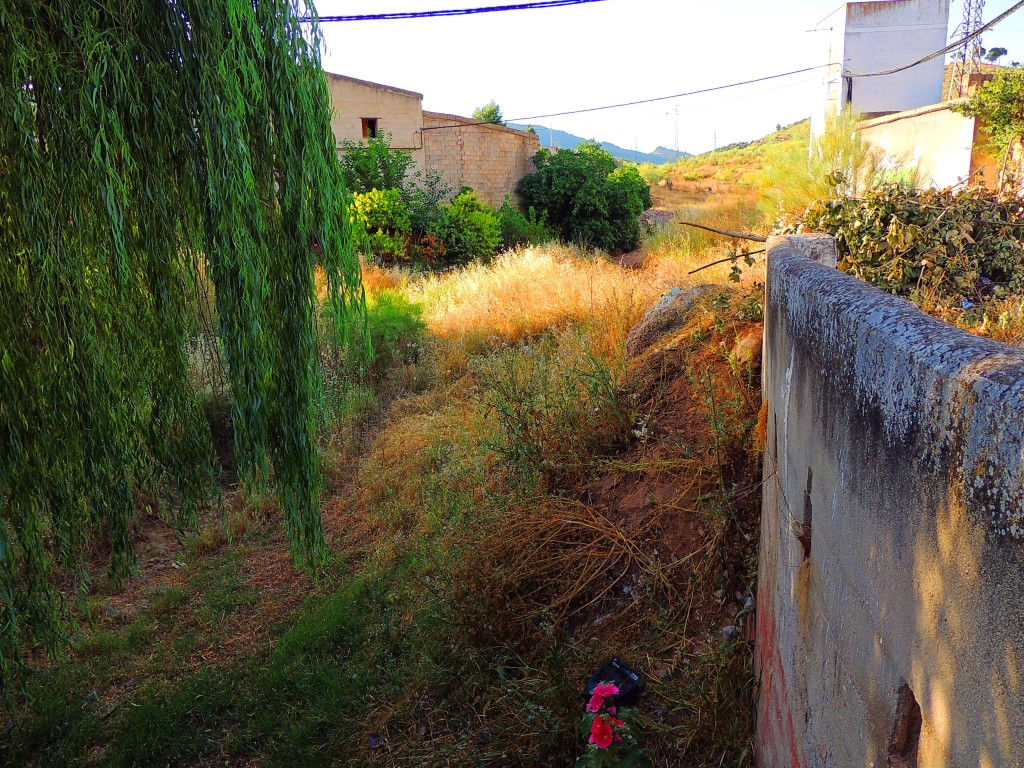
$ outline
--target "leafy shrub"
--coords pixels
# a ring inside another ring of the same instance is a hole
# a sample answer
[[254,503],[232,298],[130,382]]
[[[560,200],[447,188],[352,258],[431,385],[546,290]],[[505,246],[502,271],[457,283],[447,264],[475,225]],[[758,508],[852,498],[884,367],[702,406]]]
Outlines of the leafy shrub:
[[476,363],[474,372],[489,411],[495,417],[500,436],[492,448],[511,464],[538,478],[549,491],[578,480],[587,475],[586,457],[609,448],[626,433],[630,422],[629,411],[621,399],[612,371],[592,353],[568,342],[560,344],[548,337],[532,345],[495,354]]
[[991,293],[997,296],[1024,291],[1024,207],[1018,199],[1003,199],[995,192],[974,187],[958,191],[915,190],[896,185],[882,185],[867,191],[862,199],[838,198],[812,204],[800,221],[802,229],[831,233],[838,242],[840,268],[890,293],[915,298],[926,292],[948,297],[978,297]]
[[658,165],[648,162],[638,164],[637,169],[640,174],[648,184],[656,184],[666,178],[670,166],[666,165]]
[[407,362],[413,360],[418,355],[426,325],[423,319],[423,308],[421,304],[410,301],[403,291],[393,289],[385,289],[370,296],[367,303],[367,314],[368,330],[374,350],[374,368],[381,370],[396,362]]
[[375,189],[365,193],[358,193],[354,195],[354,206],[361,221],[368,231],[382,230],[404,234],[410,234],[411,226],[408,210],[399,191],[391,190]]
[[445,263],[452,264],[467,263],[476,259],[486,259],[491,257],[496,251],[500,242],[500,230],[498,217],[493,211],[480,201],[472,190],[465,190],[450,205],[442,207],[438,220],[431,225],[427,234],[433,236],[443,247]]
[[538,171],[521,179],[517,188],[527,205],[535,207],[564,240],[611,251],[636,249],[640,241],[639,215],[652,205],[649,188],[634,166],[617,167],[614,158],[594,142],[584,142],[574,150],[561,150],[554,154],[543,148],[532,158]]
[[403,189],[403,195],[409,207],[409,214],[413,233],[421,239],[439,219],[444,206],[451,193],[451,187],[445,184],[441,171],[430,169],[422,173],[417,171],[411,178],[411,182]]
[[965,104],[952,106],[955,111],[982,119],[989,138],[989,145],[998,152],[1001,162],[1001,183],[1011,187],[1020,179],[1014,179],[1016,169],[1007,168],[1007,161],[1012,149],[1024,139],[1024,69],[1013,68],[999,71],[991,81],[984,84]]
[[341,367],[340,379],[358,378],[367,375],[379,375],[397,363],[410,362],[418,356],[426,324],[423,319],[423,308],[421,304],[411,301],[401,289],[384,288],[367,296],[367,332],[372,350],[372,355],[365,345],[357,344],[342,348],[338,357]]
[[403,190],[408,172],[413,163],[412,153],[404,150],[394,150],[390,149],[391,135],[387,133],[381,133],[365,142],[342,141],[343,153],[340,160],[346,184],[350,191],[364,193],[373,190]]
[[368,247],[371,253],[378,256],[397,258],[405,258],[407,251],[407,240],[411,230],[411,225],[408,208],[399,191],[392,189],[374,189],[364,193],[356,193],[353,197],[353,206],[357,218],[363,226],[368,236]]
[[525,215],[508,195],[497,213],[498,215],[502,248],[508,249],[521,245],[541,245],[553,239],[550,231],[543,216],[538,219],[536,209],[531,206]]

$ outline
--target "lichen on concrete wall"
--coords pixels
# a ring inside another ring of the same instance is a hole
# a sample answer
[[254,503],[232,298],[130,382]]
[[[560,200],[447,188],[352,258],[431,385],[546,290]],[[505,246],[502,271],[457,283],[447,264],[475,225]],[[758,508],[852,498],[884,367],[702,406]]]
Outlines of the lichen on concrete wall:
[[910,695],[923,721],[914,747],[919,765],[1020,764],[1024,747],[1014,735],[1024,732],[1024,614],[1019,607],[1024,585],[1024,352],[948,327],[904,301],[800,256],[798,239],[780,238],[769,243],[763,389],[769,405],[758,605],[758,668],[774,682],[760,700],[759,750],[763,765],[858,766],[890,762],[898,703]]

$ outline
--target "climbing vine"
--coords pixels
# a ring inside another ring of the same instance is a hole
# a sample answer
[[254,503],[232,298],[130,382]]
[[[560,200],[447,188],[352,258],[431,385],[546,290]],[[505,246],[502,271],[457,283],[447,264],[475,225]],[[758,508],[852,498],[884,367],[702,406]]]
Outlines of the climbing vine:
[[212,491],[217,460],[197,392],[189,382],[188,342],[195,335],[197,298],[212,286],[217,331],[229,388],[237,465],[247,483],[274,487],[293,554],[309,567],[324,556],[313,405],[319,381],[315,318],[314,269],[324,269],[331,315],[345,341],[358,344],[364,304],[344,188],[330,127],[330,103],[319,60],[317,27],[299,22],[307,8],[289,0],[122,0],[116,4],[50,0],[0,0],[0,384],[0,685],[10,680],[26,641],[52,649],[62,637],[62,598],[57,579],[85,590],[87,546],[99,534],[109,539],[111,573],[120,579],[134,567],[130,534],[142,499],[161,499],[172,522],[186,526]]

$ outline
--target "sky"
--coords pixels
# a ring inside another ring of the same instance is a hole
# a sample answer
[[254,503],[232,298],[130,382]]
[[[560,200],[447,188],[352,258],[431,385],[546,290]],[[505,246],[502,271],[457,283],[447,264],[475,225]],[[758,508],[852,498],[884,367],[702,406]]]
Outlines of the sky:
[[[792,71],[827,63],[827,33],[812,31],[816,23],[840,6],[838,0],[605,0],[582,5],[426,19],[345,22],[323,25],[326,70],[422,93],[424,110],[466,115],[493,99],[499,104],[506,120],[538,124],[648,153],[659,145],[695,154],[737,141],[750,141],[810,115],[820,99],[821,72],[812,72],[693,97],[675,98],[651,104],[550,118],[536,116],[678,94]],[[423,11],[507,4],[510,0],[317,0],[320,15]],[[983,46],[1008,48],[1007,60],[1024,61],[1024,14],[1024,9],[983,36]],[[1014,4],[1014,0],[987,0],[983,20],[988,21]],[[950,15],[950,36],[960,22],[963,0],[953,0]]]

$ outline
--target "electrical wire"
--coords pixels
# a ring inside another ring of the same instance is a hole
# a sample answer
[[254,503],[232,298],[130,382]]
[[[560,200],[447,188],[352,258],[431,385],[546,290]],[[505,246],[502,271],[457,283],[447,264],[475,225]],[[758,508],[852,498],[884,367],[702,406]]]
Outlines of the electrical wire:
[[[494,6],[428,11],[401,12],[377,14],[335,15],[326,15],[315,17],[318,24],[343,22],[411,19],[446,17],[487,13],[560,7],[605,1],[603,0],[536,0],[531,2]],[[299,20],[303,22],[314,22],[314,17],[306,16]]]
[[[834,66],[834,63],[830,63],[744,81],[706,88],[682,93],[609,105],[531,116],[511,118],[504,121],[519,123],[535,120],[607,110],[665,101],[728,89],[781,78]],[[490,121],[478,121],[442,126],[423,127],[422,131],[490,124]]]
[[1024,0],[1013,4],[1009,9],[981,27],[974,32],[910,64],[884,71],[868,73],[854,73],[844,72],[843,76],[850,78],[861,78],[885,76],[898,73],[935,59],[961,47],[965,43],[977,37],[1003,21],[1011,15],[1024,7]]

